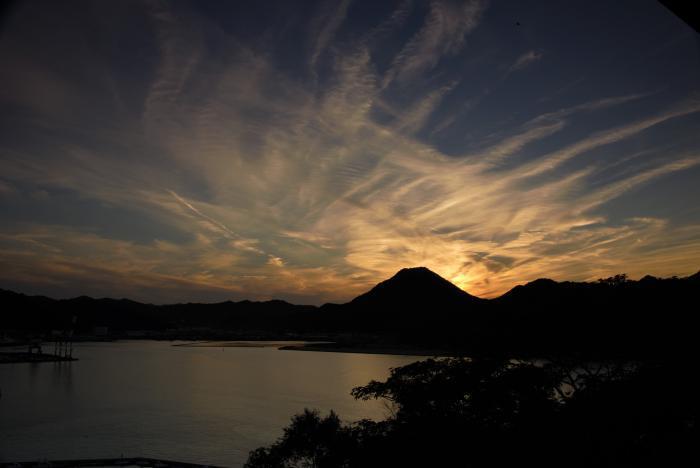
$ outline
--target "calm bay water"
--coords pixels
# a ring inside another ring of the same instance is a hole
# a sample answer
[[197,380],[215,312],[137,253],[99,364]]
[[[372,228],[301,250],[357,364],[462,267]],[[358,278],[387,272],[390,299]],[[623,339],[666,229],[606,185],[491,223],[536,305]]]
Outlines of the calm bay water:
[[0,364],[0,461],[11,461],[140,456],[235,467],[243,464],[250,450],[274,442],[293,415],[306,407],[327,411],[333,409],[346,421],[364,418],[382,419],[387,411],[381,402],[358,402],[349,395],[350,389],[374,379],[384,379],[391,369],[421,358],[405,356],[286,351],[269,348],[180,347],[167,342],[133,341],[127,342],[78,344],[74,353],[80,360],[72,363]]

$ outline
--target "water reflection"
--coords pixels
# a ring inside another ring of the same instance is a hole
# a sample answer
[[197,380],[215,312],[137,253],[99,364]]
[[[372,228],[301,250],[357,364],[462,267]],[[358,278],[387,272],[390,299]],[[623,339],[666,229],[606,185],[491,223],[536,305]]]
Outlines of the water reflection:
[[57,361],[59,362],[43,363],[50,366],[52,371],[51,376],[51,387],[57,390],[61,390],[70,395],[73,393],[72,366],[73,362],[69,361]]
[[144,456],[238,467],[246,458],[249,450],[269,443],[278,437],[291,416],[306,407],[327,411],[334,408],[346,420],[384,417],[386,410],[380,402],[356,402],[349,394],[351,389],[372,379],[385,379],[391,367],[403,365],[417,358],[400,356],[284,351],[267,348],[173,347],[169,342],[80,343],[75,352],[80,361],[31,364],[0,365],[0,384],[3,394],[0,404],[0,461],[40,459]]

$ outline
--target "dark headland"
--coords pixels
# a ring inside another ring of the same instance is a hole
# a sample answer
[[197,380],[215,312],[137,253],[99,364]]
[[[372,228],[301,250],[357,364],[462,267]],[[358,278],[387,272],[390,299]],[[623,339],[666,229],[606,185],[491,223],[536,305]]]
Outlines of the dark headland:
[[420,267],[404,269],[348,303],[317,306],[291,304],[280,300],[260,302],[247,301],[206,304],[191,303],[166,305],[145,304],[125,299],[95,299],[88,297],[60,300],[0,290],[0,332],[5,343],[42,338],[70,328],[75,340],[137,338],[200,340],[302,340],[335,342],[313,347],[319,350],[370,352],[401,352],[409,354],[447,354],[540,356],[570,354],[576,355],[651,356],[695,352],[697,340],[695,328],[698,312],[695,305],[700,287],[700,272],[688,277],[658,278],[647,276],[635,282],[622,275],[591,282],[559,282],[541,279],[514,288],[500,297],[488,300],[472,296],[428,269]]

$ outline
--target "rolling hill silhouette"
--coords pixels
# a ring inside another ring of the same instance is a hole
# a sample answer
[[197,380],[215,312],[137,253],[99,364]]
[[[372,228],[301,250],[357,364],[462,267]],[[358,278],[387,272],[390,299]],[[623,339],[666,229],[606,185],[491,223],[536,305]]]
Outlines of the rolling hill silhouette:
[[88,333],[96,326],[106,326],[118,334],[127,330],[146,330],[158,337],[211,339],[224,338],[284,338],[321,337],[349,342],[400,343],[411,346],[452,348],[469,352],[524,354],[573,353],[604,354],[654,354],[695,350],[697,340],[694,324],[698,314],[694,306],[700,286],[700,272],[686,278],[656,278],[647,276],[636,282],[620,276],[594,282],[558,282],[543,278],[514,288],[499,298],[487,300],[472,296],[425,267],[404,269],[346,304],[325,304],[321,307],[297,305],[277,300],[262,302],[249,301],[197,304],[152,305],[121,299],[94,299],[83,296],[74,299],[56,300],[41,296],[29,296],[0,289],[0,332],[40,333],[65,327],[76,316],[76,332]]

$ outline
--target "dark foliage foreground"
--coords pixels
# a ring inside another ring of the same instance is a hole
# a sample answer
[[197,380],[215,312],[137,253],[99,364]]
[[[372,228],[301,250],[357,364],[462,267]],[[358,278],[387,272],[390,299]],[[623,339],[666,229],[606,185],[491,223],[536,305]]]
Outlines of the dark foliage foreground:
[[316,411],[307,410],[293,417],[281,438],[273,445],[252,451],[245,467],[319,467],[467,466],[698,466],[698,384],[694,382],[695,363],[666,362],[581,364],[572,362],[537,364],[504,360],[473,360],[454,358],[422,361],[392,370],[386,382],[373,381],[351,392],[356,399],[386,399],[394,410],[391,418],[378,422],[366,420],[345,425],[334,412],[322,418]]

